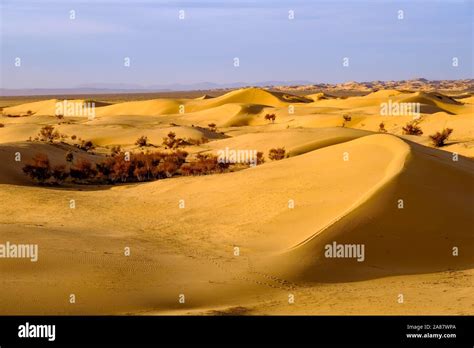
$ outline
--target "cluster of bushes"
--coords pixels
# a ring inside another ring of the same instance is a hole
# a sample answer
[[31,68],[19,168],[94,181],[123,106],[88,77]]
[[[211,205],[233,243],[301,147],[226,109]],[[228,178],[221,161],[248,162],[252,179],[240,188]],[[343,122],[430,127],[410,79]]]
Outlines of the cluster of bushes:
[[181,168],[181,175],[202,175],[218,173],[222,173],[227,172],[230,166],[230,163],[223,163],[218,161],[218,157],[210,154],[198,154],[196,157],[196,161],[184,164]]
[[[39,141],[53,143],[60,140],[63,141],[69,137],[64,134],[59,133],[52,125],[46,125],[41,128],[37,136],[33,139],[30,137],[27,141]],[[92,141],[88,141],[80,139],[76,135],[72,135],[71,140],[75,141],[76,139],[80,142],[73,145],[82,150],[86,151],[90,151],[96,148]]]
[[209,139],[205,137],[201,137],[201,139],[188,138],[184,141],[190,145],[199,145],[204,144],[209,142]]
[[[39,183],[46,183],[59,184],[67,180],[74,183],[87,184],[106,184],[148,181],[171,177],[177,174],[184,163],[188,154],[183,151],[177,151],[170,153],[159,152],[155,153],[141,153],[128,155],[122,152],[117,153],[101,162],[93,163],[86,159],[80,158],[67,170],[65,165],[55,166],[51,166],[49,159],[45,154],[37,154],[30,163],[26,164],[23,168],[23,172]],[[66,161],[72,162],[74,155],[69,151],[66,155]]]
[[169,132],[167,136],[168,137],[163,138],[163,142],[162,143],[165,148],[170,149],[176,149],[183,146],[190,145],[186,140],[181,138],[177,138],[175,133],[173,132]]
[[269,150],[269,152],[268,156],[270,160],[279,160],[283,159],[289,156],[286,156],[286,150],[283,148],[273,148]]
[[[434,133],[436,134],[428,135],[434,147],[442,147],[446,145],[446,141],[454,130],[450,128],[446,128],[439,132]],[[419,126],[419,120],[415,120],[408,123],[403,128],[404,134],[410,135],[414,135],[419,136],[423,134],[423,132]]]

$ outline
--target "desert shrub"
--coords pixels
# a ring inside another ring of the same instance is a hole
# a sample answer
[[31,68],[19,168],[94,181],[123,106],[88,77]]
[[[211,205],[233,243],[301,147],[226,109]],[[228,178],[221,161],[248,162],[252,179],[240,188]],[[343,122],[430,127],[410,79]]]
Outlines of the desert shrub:
[[72,140],[76,140],[77,136],[76,135],[72,135],[71,138]]
[[187,163],[182,166],[180,171],[182,175],[204,175],[218,173],[222,173],[228,170],[230,163],[222,163],[218,161],[218,157],[211,154],[198,154],[195,161]]
[[2,123],[0,123],[0,128],[3,128],[5,125]]
[[28,110],[27,113],[28,116],[30,116],[34,113],[30,110]]
[[413,121],[407,123],[405,127],[402,127],[404,134],[409,135],[414,135],[419,136],[423,134],[423,132],[419,126],[418,125],[419,122],[417,120],[413,120]]
[[92,179],[96,176],[97,172],[94,165],[89,161],[85,159],[81,158],[77,162],[74,166],[70,168],[70,174],[71,178],[83,181],[86,181]]
[[150,145],[148,144],[148,140],[147,136],[141,136],[140,139],[139,137],[135,143],[137,145],[141,147],[144,147]]
[[269,152],[268,156],[270,160],[280,160],[285,158],[286,150],[283,148],[273,148],[269,150]]
[[38,132],[38,137],[40,141],[44,141],[51,142],[51,143],[60,138],[60,133],[56,130],[54,130],[54,126],[50,125],[46,125],[41,128],[39,134]]
[[268,120],[272,122],[273,123],[275,122],[276,116],[275,114],[266,114],[264,118],[266,119],[264,120]]
[[209,125],[208,123],[209,130],[213,132],[216,132],[217,130],[217,125],[214,123],[210,123]]
[[169,132],[166,138],[163,138],[163,142],[162,144],[167,148],[172,149],[176,149],[181,146],[189,145],[189,143],[185,141],[185,140],[181,138],[177,138],[175,133],[173,132]]
[[346,123],[346,122],[350,122],[352,119],[350,115],[346,114],[344,114],[343,117],[343,122],[342,127],[345,127]]
[[65,165],[56,165],[58,166],[54,166],[51,171],[51,175],[54,180],[55,183],[60,184],[65,180],[68,178],[69,174],[66,170],[66,169]]
[[265,162],[265,158],[264,157],[263,152],[257,152],[256,157],[256,164],[259,165],[264,163]]
[[40,183],[43,183],[51,177],[51,173],[50,162],[48,156],[44,154],[38,153],[32,159],[30,163],[28,163],[22,168],[23,172],[34,180]]
[[95,149],[95,146],[92,141],[88,140],[90,141],[81,140],[81,143],[76,145],[74,145],[82,150],[87,151],[89,151]]
[[56,114],[56,118],[59,120],[60,120],[64,119],[64,115],[62,114]]
[[74,156],[72,152],[70,151],[68,151],[65,156],[66,161],[68,162],[72,162],[74,158]]
[[385,133],[388,131],[385,129],[385,125],[384,122],[381,122],[379,125],[379,132]]
[[445,142],[451,134],[453,131],[454,130],[450,128],[446,128],[441,131],[443,132],[437,132],[434,134],[429,136],[432,142],[435,147],[440,147],[445,146]]

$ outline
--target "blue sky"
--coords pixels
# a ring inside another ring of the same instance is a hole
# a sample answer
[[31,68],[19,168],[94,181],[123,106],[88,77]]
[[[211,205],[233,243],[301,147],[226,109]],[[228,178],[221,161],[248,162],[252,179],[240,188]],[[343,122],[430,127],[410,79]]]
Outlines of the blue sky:
[[[211,82],[217,83],[308,80],[314,82],[331,82],[385,80],[396,80],[424,77],[430,79],[473,78],[473,1],[451,0],[372,1],[260,0],[159,1],[105,0],[73,1],[61,0],[43,1],[2,0],[1,17],[1,88],[61,88],[96,83],[121,83],[142,85]],[[131,57],[131,67],[124,67],[124,57]],[[341,60],[345,57],[349,57],[349,66],[344,68]],[[452,57],[458,57],[459,67],[452,67]],[[288,19],[288,10],[294,10],[295,17],[292,21]],[[185,20],[178,19],[179,10],[185,10]],[[21,58],[21,68],[14,65],[16,56]],[[236,68],[233,63],[234,56],[239,58],[240,66]],[[71,9],[77,14],[74,20],[69,19]],[[397,19],[399,9],[403,11],[404,19]]]

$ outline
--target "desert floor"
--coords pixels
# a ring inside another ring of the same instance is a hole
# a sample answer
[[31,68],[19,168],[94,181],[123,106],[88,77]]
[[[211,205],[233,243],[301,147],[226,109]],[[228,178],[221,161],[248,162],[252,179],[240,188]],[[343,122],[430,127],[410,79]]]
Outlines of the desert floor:
[[[56,98],[3,107],[0,132],[0,242],[39,244],[39,262],[22,259],[0,259],[0,314],[277,314],[343,314],[474,314],[474,98],[467,96],[456,98],[437,93],[382,90],[363,96],[338,98],[319,93],[300,97],[249,87],[213,97],[160,99],[96,103],[95,118],[67,117],[60,122],[55,116]],[[290,157],[235,172],[202,176],[178,177],[150,182],[108,186],[68,185],[61,187],[36,185],[20,170],[37,152],[47,153],[53,162],[63,163],[66,151],[94,160],[118,144],[130,151],[140,151],[135,141],[144,134],[159,150],[162,139],[170,130],[183,138],[208,138],[210,142],[184,148],[190,153],[215,153],[223,148],[257,150],[267,155],[271,148],[284,147]],[[412,116],[380,116],[380,104],[390,102],[421,104],[421,136],[403,135],[402,127],[412,120]],[[48,123],[67,136],[76,135],[97,145],[96,154],[86,153],[69,144],[26,141]],[[365,245],[365,260],[324,258],[324,246],[333,242]],[[428,136],[447,127],[454,130],[445,147],[434,149]],[[274,124],[263,117],[270,113],[277,115]],[[217,133],[208,129],[209,123],[217,124]],[[386,133],[379,132],[379,123],[384,122]],[[75,200],[75,209],[70,209],[70,199]],[[21,153],[21,161],[15,161],[16,152]],[[343,122],[343,115],[350,115],[350,121]],[[124,248],[130,248],[130,256],[124,255]],[[453,248],[458,248],[460,254],[453,256]],[[185,296],[184,304],[179,301],[181,293]],[[77,302],[69,303],[71,293]]]

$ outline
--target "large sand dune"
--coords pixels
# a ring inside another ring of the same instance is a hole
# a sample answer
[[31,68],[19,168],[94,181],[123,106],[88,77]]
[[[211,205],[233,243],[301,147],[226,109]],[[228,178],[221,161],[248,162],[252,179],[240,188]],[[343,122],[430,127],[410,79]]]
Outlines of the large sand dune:
[[[336,98],[322,94],[300,97],[253,88],[233,91],[216,98],[182,99],[160,99],[119,103],[97,107],[95,119],[73,117],[59,122],[54,116],[52,100],[4,108],[3,113],[26,117],[1,117],[0,140],[0,243],[38,243],[40,252],[38,263],[22,259],[0,259],[0,314],[365,314],[473,314],[474,214],[473,109],[467,98],[456,100],[441,94],[381,90],[362,97]],[[140,151],[134,140],[145,134],[153,145],[145,150],[162,150],[161,140],[171,131],[184,138],[208,138],[208,142],[183,148],[191,154],[214,153],[225,148],[262,151],[267,159],[264,164],[234,172],[194,177],[176,177],[152,182],[121,185],[92,185],[38,186],[22,173],[22,166],[37,153],[47,153],[54,164],[64,163],[65,153],[72,151],[75,157],[98,161],[115,144],[131,151]],[[420,103],[422,136],[402,135],[402,128],[413,116],[380,116],[380,104],[389,100]],[[69,144],[26,141],[47,124],[53,124],[62,134],[79,136],[96,144],[96,154],[87,153]],[[353,258],[326,258],[325,247],[333,243],[365,245],[364,261]],[[432,148],[428,135],[447,127],[455,129],[445,148]],[[276,161],[268,160],[269,149],[284,147],[289,157]],[[274,123],[263,118],[268,112],[277,115]],[[69,303],[69,294],[76,294],[76,304]],[[187,296],[184,305],[178,302],[179,294]],[[398,294],[404,294],[406,302],[397,303]],[[377,132],[382,121],[388,133]],[[208,123],[216,123],[218,131],[208,129]],[[351,114],[351,120],[344,123],[343,114]],[[131,249],[130,257],[123,254],[126,247]],[[70,209],[70,199],[75,200],[75,209]],[[23,160],[14,162],[18,151]],[[295,303],[287,302],[290,295],[295,297]],[[459,255],[453,255],[453,248],[459,248]]]

